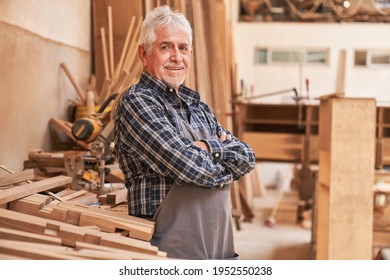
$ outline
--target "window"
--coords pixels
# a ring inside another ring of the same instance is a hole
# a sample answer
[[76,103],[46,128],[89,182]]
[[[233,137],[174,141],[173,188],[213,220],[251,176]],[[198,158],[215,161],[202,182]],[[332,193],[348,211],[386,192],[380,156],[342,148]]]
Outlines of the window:
[[354,61],[356,66],[363,66],[370,67],[377,66],[386,67],[390,67],[390,50],[354,50],[356,51],[354,53],[355,57]]
[[329,50],[327,49],[288,49],[266,48],[262,48],[260,47],[255,49],[255,64],[275,64],[282,63],[297,64],[301,63],[310,64],[328,64]]

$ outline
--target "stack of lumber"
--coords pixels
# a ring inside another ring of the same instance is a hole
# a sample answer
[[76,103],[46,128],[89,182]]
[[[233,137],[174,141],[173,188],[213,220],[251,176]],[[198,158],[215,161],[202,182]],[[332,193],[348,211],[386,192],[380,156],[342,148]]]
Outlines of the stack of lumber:
[[[140,62],[137,58],[137,47],[142,18],[131,17],[128,27],[125,41],[121,51],[119,60],[114,63],[114,40],[113,27],[112,8],[108,5],[107,10],[108,18],[107,27],[101,26],[100,31],[101,56],[103,57],[103,63],[104,75],[100,90],[97,87],[97,77],[93,74],[90,78],[87,87],[84,89],[77,83],[66,63],[62,62],[60,65],[66,75],[74,88],[78,96],[75,100],[69,100],[74,104],[80,106],[86,106],[88,114],[96,113],[100,106],[107,100],[109,96],[115,93],[121,93],[138,79],[142,66]],[[108,28],[108,44],[106,37],[106,31]]]
[[166,254],[150,244],[155,225],[153,221],[138,218],[127,215],[127,207],[120,203],[124,202],[122,189],[105,195],[111,198],[111,202],[120,201],[119,205],[98,203],[101,199],[95,194],[83,190],[75,191],[70,188],[71,177],[61,175],[37,181],[34,175],[34,170],[26,170],[12,174],[0,175],[0,259],[158,259],[167,259]]

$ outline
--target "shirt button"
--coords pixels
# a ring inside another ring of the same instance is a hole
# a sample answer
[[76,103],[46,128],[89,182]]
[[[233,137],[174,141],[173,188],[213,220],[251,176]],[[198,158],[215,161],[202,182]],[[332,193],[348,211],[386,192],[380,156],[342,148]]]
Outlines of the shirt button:
[[218,158],[219,157],[219,153],[215,153],[215,157]]
[[223,188],[224,186],[224,184],[222,184],[221,183],[220,188]]
[[173,90],[172,88],[171,88],[169,88],[169,92],[171,92],[172,94]]

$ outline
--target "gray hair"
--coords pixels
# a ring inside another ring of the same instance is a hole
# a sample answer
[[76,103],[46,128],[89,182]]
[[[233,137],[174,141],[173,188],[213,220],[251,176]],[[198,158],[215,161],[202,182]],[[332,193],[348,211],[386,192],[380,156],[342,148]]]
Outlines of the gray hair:
[[170,26],[176,28],[179,26],[187,33],[190,41],[190,46],[192,46],[192,30],[191,26],[189,22],[183,14],[177,11],[172,11],[170,7],[166,5],[157,7],[148,13],[147,14],[143,22],[141,27],[140,40],[140,44],[143,44],[147,54],[150,54],[151,48],[153,43],[156,39],[156,31],[159,27],[164,26]]

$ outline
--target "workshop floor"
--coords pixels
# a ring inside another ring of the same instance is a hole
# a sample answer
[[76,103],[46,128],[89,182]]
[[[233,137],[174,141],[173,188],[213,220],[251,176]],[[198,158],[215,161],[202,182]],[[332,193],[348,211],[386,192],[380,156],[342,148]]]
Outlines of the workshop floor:
[[298,224],[292,223],[276,223],[271,227],[265,225],[266,214],[265,209],[272,209],[275,203],[276,197],[276,190],[267,190],[266,194],[261,197],[254,197],[252,208],[255,216],[250,223],[241,221],[241,230],[235,229],[235,244],[236,250],[242,260],[308,260],[312,259],[311,240],[311,229],[307,229]]

